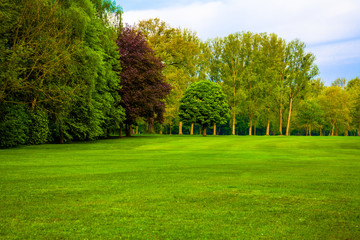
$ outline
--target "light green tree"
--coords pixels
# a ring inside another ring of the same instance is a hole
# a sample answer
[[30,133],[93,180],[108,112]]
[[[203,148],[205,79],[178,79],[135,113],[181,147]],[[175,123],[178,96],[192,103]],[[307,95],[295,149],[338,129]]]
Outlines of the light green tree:
[[288,114],[286,131],[286,135],[289,136],[290,134],[290,125],[291,117],[293,102],[302,94],[304,94],[304,91],[310,83],[311,79],[312,79],[319,74],[318,67],[314,64],[315,56],[311,53],[305,53],[305,44],[297,40],[293,40],[287,45],[285,58],[286,58],[285,80],[286,92],[289,99],[289,107]]
[[360,136],[360,78],[357,77],[347,82],[346,89],[349,94],[352,101],[351,115],[353,128],[356,129],[357,129],[357,135]]
[[261,50],[259,65],[259,71],[260,79],[263,91],[262,104],[262,114],[264,118],[264,122],[266,123],[266,135],[270,135],[270,123],[272,119],[276,119],[275,115],[277,108],[280,96],[281,85],[279,80],[283,67],[284,55],[285,51],[285,41],[279,37],[275,34],[263,34],[261,46],[262,46]]
[[196,33],[191,31],[188,29],[174,28],[170,26],[165,22],[157,18],[141,21],[137,24],[137,29],[143,33],[150,45],[154,50],[155,54],[161,58],[165,65],[163,72],[167,80],[172,85],[172,90],[166,101],[166,106],[165,123],[171,123],[175,118],[179,123],[179,134],[182,134],[182,126],[183,124],[178,117],[179,107],[179,102],[188,86],[194,82],[205,79],[205,53],[207,50],[206,45],[197,37]]
[[325,116],[327,120],[330,124],[332,128],[331,131],[331,136],[338,135],[339,133],[339,129],[343,128],[346,132],[350,121],[351,103],[350,94],[339,86],[332,86],[324,89],[323,94],[319,97],[319,101],[324,112]]

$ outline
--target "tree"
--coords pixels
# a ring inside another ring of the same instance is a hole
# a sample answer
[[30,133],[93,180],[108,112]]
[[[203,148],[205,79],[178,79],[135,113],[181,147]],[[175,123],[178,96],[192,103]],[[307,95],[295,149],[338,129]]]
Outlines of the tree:
[[287,92],[289,99],[289,105],[287,125],[286,131],[286,135],[289,136],[290,134],[290,124],[292,108],[294,100],[302,94],[304,89],[306,89],[311,80],[318,74],[318,67],[314,64],[315,56],[311,53],[305,53],[305,44],[298,40],[294,40],[287,45],[286,52],[286,61],[287,65],[285,71],[285,83],[287,88]]
[[332,86],[326,88],[323,93],[320,97],[320,103],[324,112],[325,116],[331,125],[332,127],[331,132],[331,136],[337,135],[341,126],[346,128],[349,126],[345,126],[350,122],[350,111],[351,105],[350,96],[348,92],[344,90],[339,86]]
[[347,91],[350,95],[350,97],[352,101],[351,115],[354,129],[357,129],[357,135],[360,136],[360,78],[356,77],[348,82],[346,88]]
[[241,101],[244,97],[244,92],[241,86],[241,80],[244,70],[246,66],[244,49],[243,47],[244,43],[243,38],[245,33],[235,33],[230,35],[223,39],[216,39],[213,44],[214,46],[218,45],[222,45],[222,51],[220,59],[217,64],[221,64],[219,67],[221,72],[221,76],[222,86],[224,93],[226,94],[229,106],[230,106],[232,118],[232,135],[235,135],[236,114],[238,113],[240,109],[239,106]]
[[259,81],[261,81],[263,91],[262,104],[262,109],[265,111],[262,111],[266,125],[266,135],[270,135],[270,125],[271,119],[275,119],[274,115],[277,105],[278,101],[280,101],[279,95],[281,90],[280,86],[280,82],[278,80],[281,75],[282,68],[284,59],[285,41],[279,37],[275,34],[269,34],[271,35],[264,34],[262,41],[262,45],[259,64]]
[[122,80],[122,86],[119,90],[122,99],[120,103],[125,110],[126,116],[125,122],[127,127],[126,135],[131,136],[131,126],[139,118],[145,118],[151,126],[155,120],[162,123],[165,109],[165,105],[164,101],[171,89],[171,86],[165,82],[165,78],[162,72],[164,66],[159,58],[155,56],[154,52],[147,43],[143,35],[136,30],[128,26],[124,26],[121,30],[117,41],[122,69],[120,76]]
[[[15,115],[7,110],[27,114],[28,121],[23,121],[29,135],[26,141],[12,141],[14,142],[36,144],[48,141],[90,140],[104,135],[107,130],[114,127],[113,122],[121,122],[122,114],[121,108],[116,108],[115,102],[120,100],[117,90],[120,80],[116,73],[120,68],[116,46],[114,30],[109,21],[114,18],[121,19],[121,9],[112,2],[107,0],[77,0],[71,1],[23,0],[12,1],[7,0],[0,2],[1,16],[0,65],[0,104],[1,112],[8,114],[0,119],[10,119]],[[21,104],[23,107],[12,106]]]
[[[206,51],[206,45],[202,43],[195,33],[187,29],[174,28],[157,18],[140,21],[137,26],[137,29],[144,34],[147,41],[154,51],[157,56],[161,58],[165,66],[163,70],[167,82],[172,86],[172,90],[166,100],[166,122],[171,124],[174,119],[178,120],[179,102],[188,86],[194,82],[205,79],[202,68],[205,59],[203,51]],[[179,120],[179,134],[182,134],[182,122]]]
[[203,136],[206,136],[206,128],[215,124],[224,124],[229,117],[229,108],[226,99],[226,97],[223,93],[220,86],[214,82],[206,81],[200,81],[193,84],[189,86],[180,102],[180,111],[179,115],[181,120],[186,121],[192,123],[192,122],[197,123],[201,125],[203,130]]
[[306,135],[312,136],[311,135],[311,133],[314,128],[319,127],[320,129],[320,136],[321,134],[321,126],[323,125],[324,119],[324,114],[318,101],[314,99],[308,99],[306,100],[301,102],[300,105],[298,113],[298,118],[301,125],[305,127],[306,131]]
[[330,85],[333,86],[337,86],[343,89],[345,89],[347,80],[344,78],[338,78]]

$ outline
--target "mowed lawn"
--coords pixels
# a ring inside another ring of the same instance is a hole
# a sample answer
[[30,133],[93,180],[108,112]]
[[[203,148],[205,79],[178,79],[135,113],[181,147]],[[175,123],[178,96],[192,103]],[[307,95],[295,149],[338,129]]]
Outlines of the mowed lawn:
[[293,239],[360,239],[360,137],[302,137],[196,136],[163,136],[156,135],[60,145],[25,146],[13,149],[0,150],[0,238],[9,239]]

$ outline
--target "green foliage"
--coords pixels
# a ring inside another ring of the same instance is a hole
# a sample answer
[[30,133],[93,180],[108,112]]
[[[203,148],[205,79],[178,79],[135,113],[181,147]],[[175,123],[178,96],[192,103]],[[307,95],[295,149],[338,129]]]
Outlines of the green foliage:
[[[0,62],[0,103],[12,103],[24,105],[24,109],[35,109],[37,111],[28,113],[32,123],[29,127],[31,136],[26,143],[37,144],[45,142],[49,131],[46,127],[49,120],[51,135],[50,141],[56,139],[61,142],[73,140],[91,140],[108,134],[109,130],[117,127],[124,118],[124,110],[118,106],[120,98],[117,92],[121,81],[118,75],[120,68],[116,42],[116,31],[111,21],[121,18],[121,9],[113,2],[106,0],[76,0],[72,1],[21,0],[17,1],[5,1],[0,4],[1,13]],[[13,141],[21,144],[27,141]]]
[[208,81],[200,81],[193,84],[189,86],[180,102],[180,111],[179,115],[181,120],[192,123],[196,123],[200,124],[204,128],[217,124],[222,124],[226,122],[229,117],[229,109],[228,105],[226,101],[226,97],[223,93],[220,86],[216,83]]
[[298,114],[299,123],[305,127],[310,134],[311,136],[311,129],[314,128],[318,128],[324,125],[324,113],[320,105],[317,100],[313,99],[307,99],[300,104]]
[[20,144],[26,144],[28,140],[29,132],[28,125],[30,120],[29,119],[24,105],[13,104],[7,103],[0,103],[0,148],[13,147]]
[[206,63],[205,54],[207,47],[199,38],[196,34],[188,29],[174,28],[159,19],[155,18],[142,21],[139,22],[137,29],[144,34],[148,42],[153,49],[156,55],[160,57],[165,65],[163,72],[166,78],[166,81],[171,85],[172,89],[166,100],[166,104],[165,123],[169,123],[175,120],[178,121],[179,108],[180,100],[183,96],[188,86],[194,82],[206,79],[205,74]]
[[49,137],[50,132],[49,127],[49,122],[48,115],[44,112],[40,110],[36,110],[29,112],[29,120],[30,118],[29,127],[29,139],[27,143],[36,145],[37,144],[42,144],[47,142]]
[[339,134],[339,130],[344,133],[348,129],[350,121],[351,115],[350,116],[352,104],[349,92],[345,91],[339,86],[332,86],[326,88],[323,93],[319,98],[320,103],[324,112],[326,120],[332,126],[331,133],[332,136]]

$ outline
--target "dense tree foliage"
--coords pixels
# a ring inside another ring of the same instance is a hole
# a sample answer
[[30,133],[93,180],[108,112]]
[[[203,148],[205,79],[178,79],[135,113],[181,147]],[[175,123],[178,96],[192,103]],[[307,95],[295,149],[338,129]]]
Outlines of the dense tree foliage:
[[207,80],[194,83],[188,87],[184,95],[180,101],[180,111],[179,115],[181,120],[193,123],[193,122],[201,125],[203,130],[203,136],[206,136],[206,128],[215,124],[222,124],[226,122],[229,117],[229,108],[227,103],[225,94],[222,92],[221,87],[217,84]]
[[[10,147],[22,144],[39,144],[49,142],[83,141],[106,137],[126,124],[128,137],[131,133],[133,124],[141,125],[141,132],[146,124],[151,133],[154,127],[161,132],[163,123],[170,129],[176,125],[179,135],[183,132],[183,127],[192,134],[195,122],[205,129],[211,126],[220,129],[222,134],[311,135],[360,135],[360,78],[349,80],[338,78],[327,88],[320,79],[315,79],[319,72],[313,54],[306,51],[306,45],[298,40],[287,42],[275,34],[243,32],[234,33],[222,38],[216,38],[203,42],[191,30],[171,27],[159,19],[144,20],[134,27],[121,26],[121,8],[110,0],[2,0],[0,4],[0,147]],[[184,93],[201,94],[212,92],[208,103],[197,105],[200,101],[190,102],[201,97],[190,98]],[[227,111],[225,105],[230,107],[230,116]]]
[[[109,1],[100,1],[82,0],[70,1],[22,0],[14,1],[6,0],[1,2],[1,32],[0,81],[1,135],[1,146],[13,146],[26,143],[35,144],[54,141],[63,142],[73,140],[88,140],[107,135],[123,117],[123,110],[115,105],[120,99],[117,91],[120,80],[117,73],[120,69],[115,41],[116,37],[115,28],[111,27],[109,13],[119,17],[121,13],[121,9]],[[19,121],[23,123],[21,128],[15,127]]]
[[131,125],[134,124],[137,119],[143,118],[152,126],[155,120],[161,123],[163,120],[163,116],[165,109],[165,105],[164,101],[171,88],[169,84],[165,82],[165,77],[162,73],[163,65],[160,58],[156,57],[153,51],[148,45],[142,34],[138,31],[128,26],[121,29],[117,42],[119,49],[122,70],[120,75],[122,80],[122,88],[120,88],[119,92],[122,98],[121,105],[125,110],[126,116],[125,122],[127,126],[126,136],[130,136],[131,132]]
[[179,123],[179,134],[182,134],[182,123],[179,119],[178,115],[179,111],[179,102],[184,94],[187,87],[194,82],[201,80],[205,80],[204,62],[205,60],[206,45],[199,39],[195,33],[187,29],[174,28],[159,19],[147,19],[149,20],[140,21],[136,28],[143,33],[149,44],[154,50],[155,54],[160,57],[165,66],[163,70],[167,82],[172,86],[172,90],[166,100],[166,106],[165,123],[171,124],[174,120],[175,124]]

